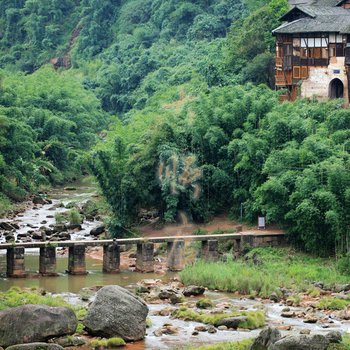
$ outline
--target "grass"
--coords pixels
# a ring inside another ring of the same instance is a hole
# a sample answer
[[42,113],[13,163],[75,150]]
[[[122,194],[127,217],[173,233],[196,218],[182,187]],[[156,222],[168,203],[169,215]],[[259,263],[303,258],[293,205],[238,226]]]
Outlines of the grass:
[[350,335],[346,334],[343,335],[343,340],[341,344],[330,344],[330,346],[326,349],[329,350],[350,350]]
[[95,339],[90,342],[90,346],[93,348],[111,348],[124,346],[126,345],[125,341],[121,338],[117,337],[112,337],[114,338],[104,339]]
[[11,203],[4,195],[0,194],[0,218],[5,217],[8,212],[12,209],[12,205]]
[[254,265],[249,258],[248,262],[243,260],[230,260],[226,262],[210,262],[198,261],[192,265],[188,265],[181,273],[180,276],[184,284],[189,285],[191,284],[202,285],[211,289],[216,289],[229,292],[238,292],[245,295],[258,295],[262,297],[268,297],[272,292],[276,292],[281,287],[290,289],[296,292],[308,290],[313,287],[313,282],[320,281],[330,286],[341,283],[348,283],[348,276],[343,275],[337,270],[335,261],[331,259],[314,258],[287,248],[257,248],[252,250],[248,253],[248,257],[255,253],[261,263],[260,265]]
[[59,297],[54,297],[45,295],[41,295],[39,290],[34,289],[32,290],[23,290],[17,287],[13,287],[6,292],[0,293],[0,310],[4,310],[6,309],[24,305],[29,304],[43,304],[54,307],[67,307],[72,308],[72,305],[68,304],[63,298]]
[[69,223],[73,225],[76,224],[81,224],[83,221],[82,217],[78,210],[75,208],[74,208],[70,210],[68,214],[69,222]]
[[319,309],[328,310],[341,310],[345,309],[349,304],[350,306],[350,301],[349,299],[345,299],[335,298],[327,297],[329,298],[324,298],[321,300],[320,301],[317,306]]
[[186,307],[181,307],[174,311],[172,315],[175,318],[181,319],[187,321],[194,321],[206,324],[217,326],[219,322],[223,319],[228,317],[243,316],[247,316],[247,320],[240,323],[239,328],[250,329],[256,329],[265,326],[265,314],[261,311],[245,311],[241,312],[221,313],[211,313],[197,312],[193,310]]
[[238,342],[227,342],[206,346],[194,347],[190,346],[183,349],[184,350],[249,350],[251,345],[253,342],[252,338],[247,340],[243,340]]
[[66,222],[67,220],[66,215],[63,213],[55,213],[55,223],[58,224],[62,224]]

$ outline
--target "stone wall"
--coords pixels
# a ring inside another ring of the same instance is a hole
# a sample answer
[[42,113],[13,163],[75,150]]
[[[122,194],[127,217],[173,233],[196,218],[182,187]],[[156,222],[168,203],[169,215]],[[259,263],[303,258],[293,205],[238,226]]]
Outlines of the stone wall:
[[344,88],[344,100],[347,107],[349,104],[348,83],[347,74],[345,66],[345,57],[332,57],[330,64],[327,68],[321,67],[309,67],[309,78],[303,81],[301,85],[301,97],[310,98],[316,97],[319,100],[327,100],[329,97],[329,86],[332,80],[337,78],[343,82]]

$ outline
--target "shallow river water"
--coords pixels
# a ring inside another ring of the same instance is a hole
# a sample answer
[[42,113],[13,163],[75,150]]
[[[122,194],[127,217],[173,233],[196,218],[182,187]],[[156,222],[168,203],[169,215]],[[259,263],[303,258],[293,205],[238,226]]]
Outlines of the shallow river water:
[[[30,277],[23,279],[6,279],[6,258],[4,252],[0,256],[0,291],[5,291],[14,286],[29,288],[33,287],[42,288],[51,293],[61,295],[74,304],[81,303],[80,297],[76,294],[83,288],[88,287],[109,285],[113,284],[123,286],[133,285],[144,279],[160,279],[166,282],[175,276],[172,272],[162,276],[155,274],[143,274],[126,270],[117,275],[102,274],[102,261],[87,257],[86,262],[89,273],[85,276],[71,276],[65,273],[68,263],[68,257],[57,257],[57,271],[60,275],[56,277],[41,277],[36,274],[39,267],[39,259],[37,250],[31,250],[30,254],[26,254],[25,260],[26,268]],[[169,317],[151,315],[152,325],[147,331],[147,335],[144,341],[133,344],[128,344],[127,348],[132,350],[151,349],[173,349],[188,344],[196,345],[239,340],[256,337],[260,330],[248,331],[219,331],[215,334],[204,333],[200,332],[198,336],[192,336],[193,329],[200,323],[174,320]],[[294,318],[287,319],[280,316],[284,306],[277,303],[267,303],[260,301],[238,298],[231,294],[215,292],[206,292],[206,296],[217,302],[228,302],[233,304],[236,309],[262,309],[266,312],[268,324],[275,326],[292,326],[292,330],[284,333],[297,333],[302,329],[308,328],[313,332],[322,333],[334,329],[350,332],[350,322],[345,321],[340,322],[330,318],[327,330],[318,324],[305,324],[302,319]],[[21,227],[17,233],[24,232],[32,227],[39,227],[45,219],[48,225],[54,222],[54,213],[67,210],[63,208],[52,208],[58,203],[62,202],[66,204],[72,201],[81,203],[91,199],[96,188],[90,181],[75,186],[77,190],[68,192],[58,188],[49,194],[54,203],[50,205],[45,205],[36,209],[30,208],[13,220]],[[153,333],[156,329],[160,328],[166,323],[170,323],[174,326],[179,327],[179,335],[165,335],[157,338]],[[83,230],[73,235],[72,239],[92,238],[88,234],[92,228],[101,223],[97,221],[83,223]],[[168,307],[168,303],[167,304],[149,305],[150,313]],[[291,309],[299,312],[300,308],[291,308]]]

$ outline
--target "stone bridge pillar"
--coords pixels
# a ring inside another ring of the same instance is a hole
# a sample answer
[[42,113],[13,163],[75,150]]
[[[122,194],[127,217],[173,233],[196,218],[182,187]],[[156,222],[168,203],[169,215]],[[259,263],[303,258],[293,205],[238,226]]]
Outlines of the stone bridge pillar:
[[120,271],[120,248],[118,244],[117,243],[113,243],[113,244],[103,246],[103,272],[110,273],[119,273]]
[[22,247],[15,247],[7,249],[7,276],[10,277],[17,278],[21,278],[26,277],[25,266],[25,262],[24,258],[25,254],[25,249]]
[[178,240],[173,242],[168,242],[167,246],[168,250],[168,257],[167,266],[170,271],[182,271],[185,265],[185,244],[184,240]]
[[76,244],[76,245],[69,247],[68,268],[68,273],[72,275],[83,275],[87,273],[86,271],[85,254],[85,245],[83,244]]
[[242,250],[246,247],[256,247],[256,241],[254,235],[248,234],[243,234],[241,237],[241,250]]
[[41,247],[40,249],[39,264],[39,273],[45,276],[57,276],[56,269],[56,248],[54,247]]
[[201,255],[202,259],[206,260],[207,261],[214,261],[218,260],[219,256],[218,249],[218,240],[209,240],[207,241],[202,241]]
[[147,243],[137,244],[137,249],[136,266],[136,270],[145,273],[154,272],[154,243],[148,243],[150,242]]

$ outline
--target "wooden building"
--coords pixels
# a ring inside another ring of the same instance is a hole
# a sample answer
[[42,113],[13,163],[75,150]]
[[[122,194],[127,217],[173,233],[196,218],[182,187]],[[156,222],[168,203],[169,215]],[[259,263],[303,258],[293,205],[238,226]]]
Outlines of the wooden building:
[[276,37],[276,89],[285,89],[286,93],[280,99],[285,100],[295,100],[298,96],[311,98],[315,97],[320,100],[330,98],[343,98],[349,106],[350,74],[350,0],[290,0],[292,7],[281,19],[284,23],[272,32]]

